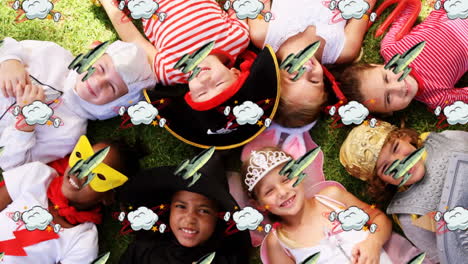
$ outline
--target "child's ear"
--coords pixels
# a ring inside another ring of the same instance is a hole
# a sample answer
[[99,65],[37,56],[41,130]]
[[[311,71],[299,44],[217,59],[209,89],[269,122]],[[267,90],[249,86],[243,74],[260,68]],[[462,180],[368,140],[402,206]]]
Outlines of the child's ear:
[[241,73],[239,69],[238,71],[238,69],[233,67],[233,68],[230,69],[231,72],[238,77],[240,74]]
[[93,49],[97,46],[103,42],[96,40],[94,41],[90,44],[89,49]]

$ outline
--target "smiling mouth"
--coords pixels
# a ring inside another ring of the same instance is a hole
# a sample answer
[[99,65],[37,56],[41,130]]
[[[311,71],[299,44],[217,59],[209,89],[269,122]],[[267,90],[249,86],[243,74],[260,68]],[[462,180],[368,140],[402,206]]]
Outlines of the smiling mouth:
[[207,67],[201,67],[201,69],[199,73],[198,73],[196,77],[198,78],[199,77],[204,73],[207,71],[211,70],[211,68]]
[[179,229],[184,235],[184,236],[188,237],[192,237],[192,238],[196,236],[199,232],[199,231],[194,229],[188,228],[179,228]]
[[91,86],[90,86],[88,81],[86,81],[85,84],[90,94],[92,94],[92,95],[97,97],[97,96],[93,90],[91,88]]
[[405,81],[405,86],[406,92],[405,93],[405,97],[408,96],[410,88],[407,80],[405,78],[404,83]]
[[79,184],[80,183],[76,181],[76,180],[69,176],[67,176],[68,178],[68,182],[71,183],[69,184],[75,188],[75,189],[80,190],[81,188]]
[[296,196],[295,194],[294,196],[293,196],[282,203],[281,202],[280,207],[289,207],[294,203]]

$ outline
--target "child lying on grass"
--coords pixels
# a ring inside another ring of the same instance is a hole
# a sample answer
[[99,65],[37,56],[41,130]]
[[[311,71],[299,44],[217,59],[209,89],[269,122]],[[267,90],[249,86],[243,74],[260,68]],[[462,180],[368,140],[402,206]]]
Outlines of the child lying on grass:
[[[420,249],[427,253],[426,258],[435,262],[448,263],[459,263],[468,258],[468,251],[462,246],[466,244],[466,236],[461,232],[450,232],[443,234],[436,233],[433,211],[449,211],[456,206],[468,208],[467,185],[466,176],[463,165],[468,161],[468,133],[463,131],[455,131],[449,130],[438,133],[433,132],[420,134],[412,129],[404,128],[400,129],[385,122],[379,121],[376,127],[372,128],[366,123],[354,128],[349,134],[342,146],[340,152],[340,161],[349,173],[355,177],[368,182],[368,192],[375,201],[382,203],[391,201],[387,209],[387,214],[393,214],[394,219],[401,227],[407,237]],[[400,190],[396,188],[404,178],[394,179],[388,169],[395,160],[403,161],[406,157],[422,146],[425,152],[419,161],[412,166],[408,172],[411,176]]]
[[162,204],[169,207],[169,215],[158,215],[160,220],[168,227],[163,233],[148,231],[138,231],[134,242],[130,244],[119,262],[123,264],[138,263],[145,264],[154,263],[181,264],[194,263],[206,255],[216,251],[215,257],[212,263],[223,264],[242,264],[249,263],[249,237],[248,232],[240,232],[226,236],[225,231],[229,225],[223,219],[225,212],[234,211],[237,206],[236,202],[229,193],[223,163],[213,156],[198,172],[202,175],[195,184],[189,187],[187,186],[192,179],[186,180],[174,173],[177,167],[158,167],[143,171],[130,181],[122,193],[122,200],[135,208],[139,206],[158,207]]
[[[135,158],[135,154],[122,144],[117,143],[99,143],[91,146],[83,135],[69,159],[63,159],[50,163],[50,166],[40,162],[28,163],[3,173],[4,181],[0,183],[0,239],[0,251],[5,253],[3,259],[4,263],[39,263],[43,264],[70,263],[90,263],[97,257],[98,249],[98,234],[95,224],[100,224],[102,219],[101,205],[108,205],[113,202],[116,188],[125,183],[128,178],[119,171],[129,176],[138,169],[138,162]],[[108,147],[111,147],[105,158],[92,172],[83,178],[78,178],[76,173],[71,173],[71,167],[81,160],[87,160],[96,152]],[[88,178],[97,173],[92,179]]]
[[[116,108],[137,103],[143,96],[141,90],[154,87],[155,83],[150,66],[146,61],[144,51],[136,44],[117,41],[109,45],[105,54],[92,65],[97,70],[85,81],[81,81],[87,72],[80,74],[67,68],[74,58],[69,51],[52,42],[27,40],[19,42],[11,38],[5,38],[0,49],[0,106],[0,146],[4,147],[3,153],[0,157],[0,168],[6,170],[31,161],[39,161],[45,163],[63,157],[70,152],[80,136],[86,132],[87,120],[103,120],[111,118],[117,115]],[[53,117],[60,118],[59,127],[49,125],[28,125],[22,115],[15,116],[11,113],[16,104],[22,107],[37,101],[50,105],[53,110]],[[57,94],[50,99],[45,95],[53,93]]]
[[399,80],[403,72],[395,73],[390,69],[385,69],[383,65],[374,64],[354,65],[345,69],[337,79],[340,83],[343,92],[348,99],[361,102],[368,108],[370,112],[387,114],[407,108],[410,102],[414,99],[424,103],[433,110],[438,106],[443,107],[458,101],[468,102],[468,87],[455,87],[456,83],[468,71],[468,43],[466,39],[468,32],[468,19],[449,19],[444,9],[432,11],[422,23],[416,26],[400,40],[396,39],[397,34],[409,18],[412,12],[416,12],[421,4],[419,0],[406,1],[407,6],[392,25],[389,31],[381,42],[381,53],[386,64],[396,54],[401,54],[422,41],[426,42],[422,51],[409,66],[413,70],[405,79]]

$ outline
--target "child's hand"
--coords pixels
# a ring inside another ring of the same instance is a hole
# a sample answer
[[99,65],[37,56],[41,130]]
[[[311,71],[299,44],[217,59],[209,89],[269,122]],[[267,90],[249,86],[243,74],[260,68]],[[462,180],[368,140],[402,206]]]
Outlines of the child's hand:
[[15,97],[16,93],[15,88],[18,83],[23,86],[30,83],[30,79],[27,71],[26,70],[24,65],[20,61],[14,60],[6,60],[0,64],[0,90],[4,97]]
[[21,107],[28,105],[34,102],[35,101],[39,101],[44,102],[45,98],[44,91],[42,87],[30,84],[24,85],[26,86],[18,85],[16,87],[16,98],[17,104]]
[[374,240],[367,239],[363,241],[354,246],[353,250],[352,251],[352,262],[350,263],[357,264],[376,264],[380,263],[380,255],[381,247],[377,242],[376,244]]

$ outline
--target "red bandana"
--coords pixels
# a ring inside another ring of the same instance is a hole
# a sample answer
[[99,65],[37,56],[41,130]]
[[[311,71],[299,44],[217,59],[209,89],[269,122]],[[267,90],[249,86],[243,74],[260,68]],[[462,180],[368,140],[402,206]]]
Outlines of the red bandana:
[[81,223],[88,222],[92,222],[96,224],[100,224],[102,220],[102,215],[100,212],[100,207],[97,207],[91,210],[87,211],[80,211],[76,210],[73,206],[69,206],[67,198],[63,194],[61,190],[62,185],[64,176],[60,176],[55,178],[51,183],[48,188],[47,192],[47,196],[54,206],[58,206],[58,214],[63,217],[71,224],[75,225]]

